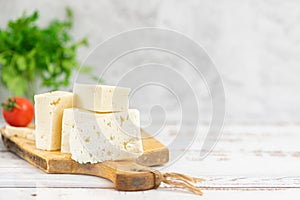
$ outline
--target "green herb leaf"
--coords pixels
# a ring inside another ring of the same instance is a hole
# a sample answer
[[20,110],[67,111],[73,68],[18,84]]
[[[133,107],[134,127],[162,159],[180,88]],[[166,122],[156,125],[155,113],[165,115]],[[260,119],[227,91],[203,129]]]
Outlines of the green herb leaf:
[[[1,83],[11,91],[13,95],[25,96],[31,99],[34,93],[35,88],[47,87],[51,90],[56,90],[63,86],[68,86],[70,82],[70,78],[73,71],[79,69],[79,63],[77,60],[77,49],[82,46],[87,46],[89,41],[85,38],[75,42],[69,31],[72,27],[74,18],[72,10],[66,7],[66,20],[61,20],[55,19],[50,22],[48,26],[44,27],[38,26],[37,21],[39,17],[38,10],[29,15],[24,12],[20,18],[8,22],[6,29],[0,29],[0,77]],[[93,76],[90,70],[91,77]]]

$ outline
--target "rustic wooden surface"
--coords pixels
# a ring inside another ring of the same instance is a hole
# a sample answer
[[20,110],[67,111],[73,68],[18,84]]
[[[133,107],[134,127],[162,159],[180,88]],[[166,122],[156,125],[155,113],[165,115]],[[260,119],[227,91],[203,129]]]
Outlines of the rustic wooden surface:
[[[213,151],[204,159],[199,158],[199,150],[203,141],[203,137],[198,137],[193,144],[178,161],[171,165],[164,168],[158,169],[165,172],[172,171],[188,174],[187,175],[202,177],[207,181],[198,183],[199,187],[203,188],[204,196],[200,197],[191,193],[167,186],[163,184],[159,189],[155,190],[139,192],[120,192],[113,190],[113,184],[107,180],[90,176],[61,174],[46,174],[6,150],[2,143],[0,145],[0,199],[54,199],[121,199],[232,199],[299,199],[300,195],[300,125],[277,124],[273,125],[225,125],[223,133]],[[157,137],[166,144],[176,137],[176,125],[169,125],[163,135]],[[184,149],[178,149],[175,151],[184,151]]]
[[135,161],[136,159],[115,161],[106,161],[93,164],[81,164],[71,159],[71,154],[66,154],[59,151],[48,151],[37,149],[34,141],[28,139],[23,137],[11,136],[7,136],[4,126],[1,131],[3,144],[9,150],[30,163],[47,173],[56,174],[79,174],[96,176],[101,178],[105,178],[113,182],[115,189],[123,191],[132,191],[147,190],[157,188],[160,184],[162,180],[159,178],[163,175],[158,171],[145,166],[156,166],[166,164],[169,156],[168,149],[157,140],[145,132],[143,131],[143,143],[144,153]]

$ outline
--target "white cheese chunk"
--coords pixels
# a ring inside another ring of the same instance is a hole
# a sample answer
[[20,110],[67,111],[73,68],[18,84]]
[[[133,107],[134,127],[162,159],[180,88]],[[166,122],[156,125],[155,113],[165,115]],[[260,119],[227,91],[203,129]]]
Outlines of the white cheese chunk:
[[[116,160],[136,158],[140,156],[143,152],[142,142],[141,138],[139,116],[139,111],[134,109],[130,109],[124,112],[110,113],[95,113],[78,109],[65,109],[64,128],[64,137],[67,138],[67,132],[69,132],[69,150],[72,155],[72,159],[80,163],[95,163],[107,160]],[[73,113],[74,125],[72,127],[72,123],[68,123],[69,120],[72,121],[71,113]],[[68,147],[64,147],[66,150]],[[64,143],[65,146],[67,143]]]
[[6,135],[10,137],[15,136],[25,138],[31,140],[35,140],[35,133],[34,129],[26,127],[16,127],[8,125],[6,125],[5,130]]
[[69,140],[70,134],[72,130],[75,126],[74,116],[73,109],[74,108],[67,108],[69,109],[64,109],[63,117],[62,122],[62,130],[61,147],[61,152],[64,153],[70,153],[70,149]]
[[55,92],[40,94],[34,96],[35,102],[35,114],[36,136],[36,147],[40,149],[47,150],[59,150],[61,146],[61,142],[62,120],[63,112],[65,108],[71,108],[73,99],[73,93],[60,91],[55,91]]
[[130,90],[129,88],[118,87],[114,86],[100,85],[95,85],[81,84],[75,83],[73,91],[74,93],[74,107],[80,108],[92,111],[99,112],[107,112],[124,111],[128,110],[128,97]]

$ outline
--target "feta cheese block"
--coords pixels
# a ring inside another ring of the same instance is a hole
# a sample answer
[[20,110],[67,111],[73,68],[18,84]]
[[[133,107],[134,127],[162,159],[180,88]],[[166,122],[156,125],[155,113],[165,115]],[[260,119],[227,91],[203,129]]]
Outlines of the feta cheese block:
[[[128,111],[113,113],[96,113],[74,108],[74,109],[65,109],[66,118],[64,118],[64,134],[66,138],[69,130],[69,148],[72,155],[72,159],[80,163],[95,163],[107,160],[115,160],[130,159],[139,157],[143,152],[142,142],[141,138],[139,116],[139,111],[135,109],[129,109]],[[69,122],[68,124],[69,119],[73,110],[74,126]],[[64,143],[65,146],[68,143]]]
[[21,137],[31,140],[35,140],[35,133],[34,129],[26,127],[16,127],[8,125],[6,125],[5,130],[6,135],[10,137],[14,136]]
[[80,108],[92,111],[99,112],[109,112],[124,111],[128,110],[128,96],[131,88],[126,88],[114,86],[100,85],[95,85],[83,84],[75,83],[73,88],[74,98],[74,107]]
[[35,115],[36,137],[36,147],[40,149],[47,150],[59,150],[61,146],[61,142],[62,120],[63,112],[65,108],[71,108],[73,99],[73,93],[61,91],[57,91],[53,92],[36,95],[34,96],[35,104]]
[[63,117],[62,122],[62,130],[61,147],[61,152],[64,153],[70,153],[70,149],[69,140],[70,134],[72,130],[75,126],[74,116],[73,109],[74,108],[67,108],[69,109],[64,109]]

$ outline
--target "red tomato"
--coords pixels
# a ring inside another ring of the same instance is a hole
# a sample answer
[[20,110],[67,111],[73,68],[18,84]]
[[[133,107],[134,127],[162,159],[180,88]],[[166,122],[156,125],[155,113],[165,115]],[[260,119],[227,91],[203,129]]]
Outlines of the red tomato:
[[28,99],[20,97],[11,97],[13,98],[9,98],[6,102],[2,104],[2,113],[5,120],[8,124],[13,126],[20,127],[25,127],[33,120],[34,114],[34,108],[32,104]]

